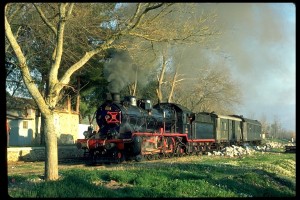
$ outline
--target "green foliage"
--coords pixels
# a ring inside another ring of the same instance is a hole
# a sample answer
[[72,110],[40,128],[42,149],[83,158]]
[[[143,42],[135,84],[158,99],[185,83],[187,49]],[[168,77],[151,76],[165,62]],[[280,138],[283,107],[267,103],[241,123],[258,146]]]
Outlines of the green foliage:
[[[152,198],[159,197],[175,197],[173,198],[186,197],[294,197],[296,189],[295,154],[267,153],[259,153],[249,156],[237,158],[219,157],[211,157],[207,156],[199,157],[195,156],[137,163],[135,162],[126,162],[120,165],[108,165],[88,167],[65,168],[60,171],[60,180],[47,182],[39,179],[39,174],[12,174],[8,176],[9,180],[8,190],[11,197],[30,197],[34,198],[47,197],[59,198],[90,197],[148,197]],[[24,166],[24,170],[28,169]]]
[[[96,110],[99,105],[104,101],[106,97],[106,93],[108,92],[107,87],[107,82],[104,77],[103,74],[103,63],[96,60],[97,59],[91,59],[93,60],[89,61],[88,67],[81,70],[75,75],[80,78],[80,113],[82,118],[84,118],[89,115],[92,116]],[[77,80],[73,79],[73,85],[77,84]]]

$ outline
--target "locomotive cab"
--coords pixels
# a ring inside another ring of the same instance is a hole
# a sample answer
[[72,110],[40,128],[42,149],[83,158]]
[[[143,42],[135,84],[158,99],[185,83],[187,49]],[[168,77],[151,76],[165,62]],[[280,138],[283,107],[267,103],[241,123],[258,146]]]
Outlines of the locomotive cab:
[[190,111],[186,108],[177,104],[173,103],[159,103],[154,106],[155,109],[159,110],[164,113],[164,120],[166,127],[166,132],[190,133],[191,128],[190,121],[190,117],[192,116],[192,112]]

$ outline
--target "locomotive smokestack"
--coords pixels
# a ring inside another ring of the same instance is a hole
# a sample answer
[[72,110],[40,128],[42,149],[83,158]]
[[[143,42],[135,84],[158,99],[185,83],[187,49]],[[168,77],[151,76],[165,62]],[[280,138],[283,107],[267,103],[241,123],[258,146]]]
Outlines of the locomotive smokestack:
[[120,103],[120,94],[118,93],[112,93],[112,98],[113,102],[118,103]]

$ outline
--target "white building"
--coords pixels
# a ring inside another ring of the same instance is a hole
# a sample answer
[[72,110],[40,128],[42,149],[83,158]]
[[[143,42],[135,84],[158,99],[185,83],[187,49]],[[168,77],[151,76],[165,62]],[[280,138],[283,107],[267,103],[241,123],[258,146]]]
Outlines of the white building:
[[[36,105],[33,99],[19,98],[7,96],[7,101],[6,108],[6,114],[10,128],[9,142],[9,146],[30,146],[39,145],[41,142],[41,117]],[[58,144],[74,144],[78,137],[78,131],[79,117],[79,113],[71,110],[70,101],[67,101],[65,108],[57,110],[54,118],[54,122],[55,126],[58,130]]]

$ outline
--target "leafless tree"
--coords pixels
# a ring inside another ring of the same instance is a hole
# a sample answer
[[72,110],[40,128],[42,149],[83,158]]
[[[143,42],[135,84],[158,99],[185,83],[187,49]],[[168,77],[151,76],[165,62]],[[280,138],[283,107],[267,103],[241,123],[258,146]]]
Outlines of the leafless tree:
[[240,94],[241,92],[237,84],[232,80],[228,70],[225,68],[210,67],[206,66],[192,72],[197,76],[191,79],[183,84],[177,92],[176,98],[176,102],[186,106],[195,112],[203,112],[201,111],[211,112],[213,111],[224,114],[232,114],[234,107],[240,103]]
[[265,114],[263,114],[260,119],[260,120],[262,127],[262,133],[267,134],[269,133],[269,123],[268,122]]

